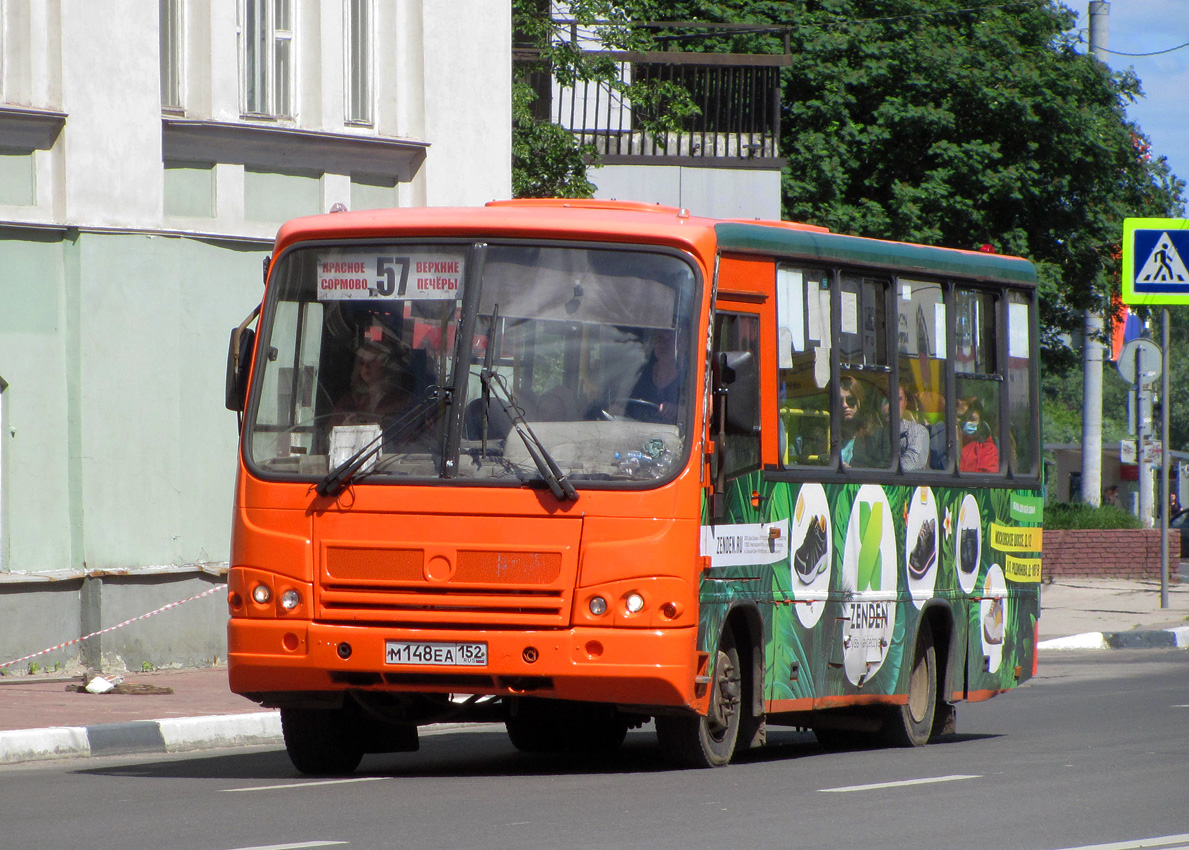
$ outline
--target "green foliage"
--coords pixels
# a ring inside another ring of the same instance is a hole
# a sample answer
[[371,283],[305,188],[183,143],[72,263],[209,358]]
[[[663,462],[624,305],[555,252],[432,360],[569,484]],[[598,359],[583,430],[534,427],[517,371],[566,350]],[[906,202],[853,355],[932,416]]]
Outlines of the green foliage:
[[[547,197],[592,198],[595,187],[587,178],[587,160],[595,157],[594,147],[578,145],[573,134],[558,125],[534,118],[528,108],[514,109],[515,118],[512,136],[512,187],[514,197]],[[530,88],[518,81],[514,86],[514,102],[530,100],[533,94]]]
[[1134,529],[1143,527],[1138,518],[1116,506],[1106,505],[1096,507],[1082,503],[1058,503],[1046,505],[1045,510],[1044,528],[1051,530],[1080,529]]
[[599,155],[594,145],[580,144],[573,134],[539,114],[540,96],[530,81],[554,78],[563,88],[581,82],[597,82],[604,90],[633,105],[633,119],[641,130],[656,135],[679,128],[682,120],[698,112],[687,90],[673,82],[642,79],[635,82],[621,78],[618,62],[604,53],[586,51],[639,51],[657,48],[649,31],[629,24],[627,5],[610,0],[570,0],[566,22],[550,16],[550,4],[534,0],[513,0],[512,9],[517,55],[513,99],[513,193],[515,197],[591,197],[596,187],[588,178],[588,169],[598,165]]
[[[1081,443],[1082,437],[1083,376],[1080,369],[1074,370],[1049,369],[1047,357],[1042,375],[1042,423],[1045,443]],[[1111,366],[1103,366],[1102,440],[1107,443],[1128,439],[1126,411],[1128,388],[1121,376]]]

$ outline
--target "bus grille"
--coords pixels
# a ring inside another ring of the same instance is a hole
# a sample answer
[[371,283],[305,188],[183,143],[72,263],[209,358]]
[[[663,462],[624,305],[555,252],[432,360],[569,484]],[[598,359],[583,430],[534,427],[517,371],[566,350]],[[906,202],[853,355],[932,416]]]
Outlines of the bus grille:
[[427,574],[424,550],[328,546],[325,556],[318,596],[317,618],[328,621],[385,623],[480,628],[497,624],[501,626],[558,627],[568,623],[570,589],[562,584],[563,556],[558,552],[525,552],[457,550],[449,576]]

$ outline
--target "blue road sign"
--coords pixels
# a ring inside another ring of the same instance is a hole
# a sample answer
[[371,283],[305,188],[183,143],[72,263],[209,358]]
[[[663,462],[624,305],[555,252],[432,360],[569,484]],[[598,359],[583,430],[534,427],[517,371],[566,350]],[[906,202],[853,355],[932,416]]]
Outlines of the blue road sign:
[[1172,304],[1189,304],[1189,219],[1126,219],[1124,224],[1122,284],[1122,300],[1127,304],[1163,305]]

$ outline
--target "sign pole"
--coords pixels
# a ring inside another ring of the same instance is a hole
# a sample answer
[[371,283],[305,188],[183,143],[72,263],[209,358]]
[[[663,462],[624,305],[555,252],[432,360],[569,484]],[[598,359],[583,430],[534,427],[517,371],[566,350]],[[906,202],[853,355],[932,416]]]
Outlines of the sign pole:
[[1161,509],[1161,608],[1168,608],[1169,555],[1168,551],[1169,475],[1171,448],[1169,441],[1170,392],[1169,387],[1169,322],[1168,305],[1189,303],[1189,220],[1164,218],[1126,218],[1123,224],[1121,295],[1125,305],[1163,306],[1161,370],[1162,404],[1162,454],[1161,473],[1163,505]]
[[1161,579],[1160,604],[1162,609],[1169,608],[1169,574],[1170,570],[1169,521],[1171,517],[1170,496],[1170,457],[1171,453],[1169,428],[1170,416],[1170,386],[1169,369],[1170,335],[1170,320],[1168,307],[1162,309],[1162,352],[1163,364],[1161,380],[1161,430],[1162,444],[1161,485],[1162,500],[1161,519]]

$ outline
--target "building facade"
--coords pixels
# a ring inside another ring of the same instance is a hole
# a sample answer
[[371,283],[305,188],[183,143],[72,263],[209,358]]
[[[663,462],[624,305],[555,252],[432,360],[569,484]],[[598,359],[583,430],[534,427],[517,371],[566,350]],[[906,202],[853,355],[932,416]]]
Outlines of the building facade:
[[[510,194],[510,0],[124,0],[0,0],[0,622],[0,665],[218,587],[227,567],[237,431],[235,415],[223,408],[223,385],[228,333],[260,302],[262,262],[279,225],[290,218],[334,209],[478,204]],[[207,663],[224,653],[225,600],[216,592],[88,641],[37,657],[36,665],[144,666]]]

